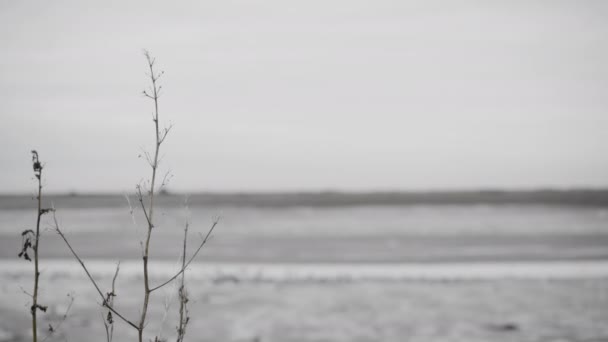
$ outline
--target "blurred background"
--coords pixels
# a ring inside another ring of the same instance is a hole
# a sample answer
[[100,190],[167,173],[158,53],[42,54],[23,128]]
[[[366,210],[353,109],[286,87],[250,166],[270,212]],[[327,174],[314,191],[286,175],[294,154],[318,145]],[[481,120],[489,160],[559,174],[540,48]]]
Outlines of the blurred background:
[[[149,86],[142,49],[149,49],[161,71],[160,126],[174,125],[161,151],[160,173],[170,180],[158,197],[157,223],[151,246],[152,277],[156,283],[177,271],[185,222],[191,225],[190,251],[198,244],[216,216],[222,219],[187,276],[192,301],[190,339],[209,341],[608,341],[608,145],[604,136],[608,128],[608,4],[602,1],[459,2],[397,1],[186,1],[176,5],[158,1],[0,2],[0,118],[0,341],[29,341],[29,307],[32,265],[18,258],[22,231],[36,226],[35,182],[29,150],[37,149],[44,164],[44,206],[55,206],[62,229],[104,287],[109,287],[116,263],[121,262],[117,305],[135,318],[141,299],[141,242],[146,225],[134,195],[135,185],[151,178],[144,154],[154,150],[153,104],[140,93]],[[105,334],[95,290],[45,218],[42,247],[42,300],[51,307],[43,322],[55,325],[69,307],[69,316],[50,340],[81,340]],[[174,339],[177,288],[172,287],[153,299],[149,335]],[[116,323],[116,341],[134,339],[130,327]]]

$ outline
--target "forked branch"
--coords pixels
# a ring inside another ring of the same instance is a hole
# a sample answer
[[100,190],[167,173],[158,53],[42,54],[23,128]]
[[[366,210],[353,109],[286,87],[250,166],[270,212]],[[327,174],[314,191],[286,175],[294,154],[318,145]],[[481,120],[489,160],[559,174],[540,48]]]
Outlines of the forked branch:
[[56,216],[53,212],[53,218],[55,226],[55,230],[60,236],[67,246],[74,257],[80,264],[89,279],[97,291],[102,301],[102,305],[110,310],[114,314],[126,323],[139,331],[139,327],[134,323],[115,310],[113,306],[109,303],[106,297],[101,290],[99,286],[80,257],[73,248],[60,228],[56,218]]

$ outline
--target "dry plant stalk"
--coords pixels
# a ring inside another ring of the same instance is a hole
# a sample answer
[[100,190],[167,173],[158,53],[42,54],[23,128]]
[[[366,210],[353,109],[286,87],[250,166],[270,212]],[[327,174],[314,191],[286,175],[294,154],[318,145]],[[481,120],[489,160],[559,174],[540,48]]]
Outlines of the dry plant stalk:
[[39,304],[39,284],[40,280],[39,261],[40,231],[40,225],[42,216],[53,209],[42,209],[42,176],[43,166],[39,159],[38,152],[32,149],[32,162],[34,174],[37,179],[38,186],[37,201],[37,217],[36,230],[27,229],[22,232],[22,249],[18,256],[28,261],[32,261],[27,251],[33,251],[34,271],[34,282],[32,294],[27,293],[32,299],[32,304],[30,308],[30,312],[32,317],[32,341],[38,342],[38,324],[37,313],[39,310],[43,312],[47,312],[47,306]]
[[[114,322],[112,312],[111,310],[107,310],[107,313],[105,317],[101,313],[101,318],[104,325],[105,330],[106,334],[106,342],[112,342],[114,329]],[[111,292],[106,293],[106,300],[109,306],[114,306],[114,299],[116,296],[115,284],[119,273],[120,267],[120,261],[117,264],[115,273],[112,280],[111,288]]]
[[[32,149],[32,163],[34,174],[37,180],[38,186],[37,196],[35,197],[37,201],[37,217],[36,230],[28,229],[24,230],[21,234],[22,238],[22,249],[17,256],[31,262],[33,260],[27,252],[33,252],[34,270],[34,280],[33,291],[31,294],[22,289],[25,294],[32,298],[32,304],[30,308],[30,312],[32,317],[32,341],[38,342],[38,311],[47,312],[48,306],[39,304],[40,276],[39,248],[41,241],[40,228],[42,216],[50,212],[54,212],[54,208],[42,208],[42,173],[44,166],[40,161],[38,152]],[[54,326],[49,323],[46,336],[41,340],[43,342],[59,330],[67,318],[74,301],[74,296],[68,292],[69,303],[65,311],[58,322]]]
[[152,175],[148,191],[149,195],[149,204],[147,208],[144,202],[144,197],[141,184],[137,186],[137,195],[148,225],[142,259],[143,259],[144,289],[144,296],[138,332],[139,342],[143,342],[143,334],[149,302],[151,292],[150,288],[148,268],[148,263],[150,248],[150,242],[154,225],[154,210],[155,188],[156,175],[158,168],[158,158],[161,145],[169,132],[170,128],[165,128],[162,134],[159,128],[159,112],[158,101],[162,86],[156,85],[163,72],[156,74],[154,70],[155,58],[152,58],[146,50],[144,53],[147,60],[150,72],[149,75],[151,82],[151,87],[150,92],[144,90],[143,94],[154,101],[154,108],[153,121],[155,125],[155,136],[156,140],[153,160],[148,157],[148,161],[152,170]]
[[[188,320],[186,307],[187,297],[183,291],[185,279],[184,272],[207,242],[218,223],[219,218],[214,220],[211,227],[189,259],[186,258],[186,248],[188,225],[186,225],[182,261],[180,270],[167,280],[158,285],[154,286],[150,283],[148,263],[150,254],[150,243],[154,227],[154,215],[157,173],[158,169],[160,148],[169,133],[171,126],[161,129],[159,123],[159,100],[162,87],[157,82],[165,72],[155,73],[155,60],[146,50],[144,53],[148,66],[151,85],[149,89],[143,91],[143,95],[153,101],[154,105],[153,119],[155,130],[155,147],[153,156],[144,151],[144,155],[151,168],[152,173],[150,182],[136,185],[136,194],[146,221],[147,227],[145,239],[142,243],[143,289],[143,299],[140,317],[136,320],[128,319],[114,308],[113,295],[104,295],[96,281],[92,276],[84,263],[59,227],[56,217],[53,215],[56,230],[82,268],[102,299],[102,306],[108,309],[108,315],[104,323],[107,331],[106,335],[108,342],[111,342],[110,328],[107,324],[113,324],[112,316],[114,315],[138,332],[138,342],[144,342],[144,333],[151,294],[155,291],[169,284],[182,274],[182,283],[180,289],[180,320],[178,328],[178,341],[182,341]],[[159,189],[166,185],[167,176],[165,176]],[[114,294],[114,280],[110,294]],[[160,339],[156,336],[155,341]]]
[[[188,314],[188,309],[187,304],[189,300],[188,297],[187,291],[185,287],[185,272],[183,272],[181,276],[181,281],[178,294],[179,296],[179,319],[177,329],[177,337],[176,342],[183,342],[186,332],[186,328],[190,318]],[[184,230],[184,235],[182,257],[182,263],[181,268],[184,269],[186,265],[187,239],[188,238],[189,222],[186,222]]]

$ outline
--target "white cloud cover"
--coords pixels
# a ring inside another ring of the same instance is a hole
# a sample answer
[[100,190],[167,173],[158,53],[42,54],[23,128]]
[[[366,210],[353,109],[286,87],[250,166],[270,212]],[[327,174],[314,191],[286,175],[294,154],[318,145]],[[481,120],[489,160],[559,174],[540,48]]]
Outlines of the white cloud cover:
[[404,1],[186,1],[175,3],[159,1],[15,1],[0,2],[0,146],[0,192],[24,192],[32,189],[28,151],[38,149],[47,164],[47,188],[51,191],[126,191],[147,174],[145,162],[137,158],[140,147],[152,143],[151,104],[139,95],[146,84],[142,47],[151,50],[166,73],[164,96],[161,100],[161,118],[176,124],[167,141],[163,166],[176,174],[170,187],[178,191],[431,189],[496,187],[503,188],[608,186],[608,21],[608,3],[601,1],[454,2]]

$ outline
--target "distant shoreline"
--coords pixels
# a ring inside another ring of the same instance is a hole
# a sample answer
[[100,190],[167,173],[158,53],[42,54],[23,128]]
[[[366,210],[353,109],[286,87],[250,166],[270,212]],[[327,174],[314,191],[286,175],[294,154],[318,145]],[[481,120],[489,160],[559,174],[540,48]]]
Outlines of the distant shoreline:
[[[555,205],[602,207],[608,207],[608,189],[591,190],[587,189],[557,190],[541,190],[512,191],[494,190],[464,191],[393,192],[304,192],[248,193],[197,193],[191,194],[165,193],[158,196],[158,205],[165,207],[182,207],[187,196],[189,206],[230,206],[253,207],[329,207],[439,205]],[[43,197],[47,206],[52,202],[56,207],[73,208],[124,207],[126,203],[125,194],[70,194],[52,194]],[[21,209],[33,208],[35,204],[31,195],[15,194],[0,195],[0,210]]]

